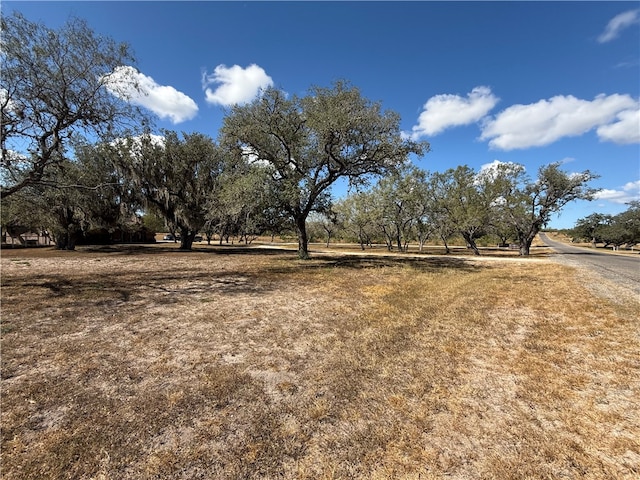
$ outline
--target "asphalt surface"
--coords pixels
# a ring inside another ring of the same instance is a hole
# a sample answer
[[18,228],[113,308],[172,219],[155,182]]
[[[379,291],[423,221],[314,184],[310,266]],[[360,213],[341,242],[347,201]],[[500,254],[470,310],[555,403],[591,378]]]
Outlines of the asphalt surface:
[[640,254],[629,254],[622,255],[607,253],[588,248],[571,246],[564,243],[555,241],[548,238],[547,234],[541,233],[540,237],[545,243],[545,244],[553,249],[557,256],[558,260],[571,265],[589,269],[621,286],[631,290],[640,296]]

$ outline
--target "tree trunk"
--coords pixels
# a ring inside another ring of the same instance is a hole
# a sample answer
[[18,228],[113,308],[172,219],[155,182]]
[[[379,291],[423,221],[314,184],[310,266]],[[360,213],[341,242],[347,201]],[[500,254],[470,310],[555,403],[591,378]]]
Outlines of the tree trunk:
[[306,260],[310,258],[308,250],[308,238],[306,228],[306,216],[302,215],[298,215],[295,219],[296,228],[298,236],[298,257],[301,259]]
[[59,236],[56,236],[56,249],[61,250],[73,251],[75,248],[77,240],[77,236],[72,232],[68,231],[63,234]]
[[471,235],[467,233],[462,233],[462,235],[467,244],[467,248],[469,248],[473,250],[474,254],[479,256],[480,252],[475,242],[475,241]]
[[403,251],[402,239],[402,236],[400,230],[400,229],[397,225],[396,228],[396,242],[399,253]]
[[78,228],[75,223],[71,223],[62,230],[55,234],[54,238],[57,250],[66,250],[71,251],[75,250],[76,245],[79,235]]
[[448,245],[446,237],[443,235],[441,235],[441,238],[444,244],[446,254],[450,254],[450,250]]
[[360,228],[358,233],[358,237],[361,249],[363,252],[365,249],[365,236],[362,228]]
[[539,231],[539,227],[535,225],[525,234],[525,233],[518,235],[519,245],[519,254],[522,256],[530,256],[530,248],[532,243]]
[[191,231],[188,229],[181,229],[181,243],[179,249],[182,250],[191,250],[192,246],[196,233]]
[[393,235],[388,231],[387,230],[387,229],[383,224],[382,229],[384,235],[387,251],[391,252],[393,248]]

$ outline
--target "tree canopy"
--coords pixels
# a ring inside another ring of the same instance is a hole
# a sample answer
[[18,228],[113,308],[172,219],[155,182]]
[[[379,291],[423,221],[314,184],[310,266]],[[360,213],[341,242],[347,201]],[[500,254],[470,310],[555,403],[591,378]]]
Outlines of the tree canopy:
[[521,255],[529,255],[531,245],[534,239],[541,229],[547,225],[554,213],[560,212],[567,203],[577,200],[591,200],[598,190],[589,186],[589,182],[598,177],[589,170],[578,173],[572,173],[561,170],[560,164],[556,162],[540,167],[535,182],[529,179],[522,166],[511,164],[503,164],[493,172],[494,195],[493,206],[502,219],[507,219],[513,229],[518,242]]
[[585,239],[593,243],[594,247],[597,243],[604,243],[606,246],[611,245],[615,248],[625,244],[629,245],[633,245],[640,242],[640,201],[633,201],[628,204],[628,209],[616,215],[611,215],[596,213],[590,215],[577,221],[575,226],[572,230],[572,234],[576,237]]
[[381,175],[404,164],[411,153],[422,154],[429,150],[428,144],[415,142],[402,138],[398,115],[392,112],[383,112],[380,105],[362,97],[358,89],[339,81],[331,88],[312,87],[307,97],[287,97],[282,91],[272,88],[265,91],[262,97],[246,105],[234,107],[225,119],[222,134],[225,142],[254,162],[261,162],[270,169],[272,178],[279,186],[281,206],[294,221],[298,236],[298,253],[301,258],[308,258],[308,241],[305,221],[312,211],[322,211],[329,187],[344,176],[353,185],[362,184],[371,175]]
[[[127,45],[95,34],[82,19],[72,18],[58,31],[38,23],[30,22],[18,13],[1,17],[0,58],[0,70],[2,74],[2,85],[0,89],[0,137],[2,157],[0,163],[0,197],[5,198],[25,187],[45,181],[45,174],[54,164],[62,164],[68,151],[71,138],[80,135],[91,137],[115,136],[124,130],[140,124],[141,113],[130,104],[115,97],[105,87],[112,82],[112,74],[118,66],[133,64],[134,59]],[[135,88],[135,81],[119,75],[118,82],[130,82]]]
[[220,188],[219,179],[224,169],[227,158],[210,137],[197,133],[179,135],[172,131],[164,131],[162,136],[153,136],[148,133],[142,136],[129,138],[103,147],[105,154],[110,157],[130,185],[130,189],[136,191],[144,201],[147,207],[164,217],[167,222],[175,227],[181,234],[181,249],[190,250],[196,234],[204,227],[207,217],[209,200],[217,194]]

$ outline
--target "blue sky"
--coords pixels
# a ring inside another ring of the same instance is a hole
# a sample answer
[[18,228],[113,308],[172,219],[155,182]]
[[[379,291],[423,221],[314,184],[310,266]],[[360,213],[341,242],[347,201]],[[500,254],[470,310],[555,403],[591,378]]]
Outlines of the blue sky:
[[561,229],[594,212],[616,214],[626,209],[625,201],[640,200],[640,8],[639,2],[115,2],[22,2],[3,1],[2,15],[18,10],[28,18],[58,28],[72,15],[86,19],[91,29],[133,46],[140,78],[150,94],[140,102],[158,115],[158,126],[185,132],[198,131],[216,138],[226,107],[255,98],[261,86],[273,85],[293,94],[303,95],[311,85],[328,86],[338,79],[347,79],[367,97],[400,114],[405,134],[430,142],[433,151],[414,162],[427,171],[442,171],[464,163],[476,169],[495,161],[522,163],[533,177],[541,165],[561,161],[567,171],[591,170],[601,176],[592,185],[603,190],[596,201],[570,203],[550,225]]

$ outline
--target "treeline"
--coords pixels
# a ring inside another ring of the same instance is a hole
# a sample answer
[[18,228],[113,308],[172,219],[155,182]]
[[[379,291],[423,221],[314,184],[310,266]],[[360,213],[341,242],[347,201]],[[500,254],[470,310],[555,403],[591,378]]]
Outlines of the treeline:
[[640,201],[634,201],[629,203],[628,209],[620,214],[614,215],[595,213],[577,221],[575,227],[568,232],[573,237],[574,241],[579,240],[587,241],[592,243],[594,247],[600,242],[605,248],[610,246],[616,249],[625,246],[628,248],[640,243]]
[[[342,80],[329,87],[313,87],[301,98],[270,87],[249,104],[234,106],[226,115],[216,141],[204,134],[154,130],[152,120],[128,101],[126,94],[138,87],[135,76],[127,79],[121,66],[134,62],[126,46],[95,35],[82,20],[72,20],[58,32],[15,15],[2,18],[2,58],[3,85],[0,89],[2,159],[1,186],[3,227],[51,231],[58,248],[74,249],[77,242],[91,232],[136,231],[152,218],[161,218],[167,229],[180,235],[182,249],[191,249],[195,235],[248,238],[291,230],[297,234],[299,258],[308,258],[308,218],[318,214],[353,234],[363,246],[380,234],[390,249],[403,250],[413,240],[422,245],[433,236],[446,241],[457,234],[478,254],[477,240],[490,233],[504,243],[512,239],[526,256],[537,233],[568,201],[592,198],[594,191],[587,184],[595,177],[590,171],[568,174],[557,163],[542,167],[535,178],[530,178],[522,165],[501,162],[477,172],[466,166],[432,174],[414,167],[411,160],[429,153],[429,143],[413,141],[401,133],[399,116],[362,96],[357,88]],[[331,196],[332,186],[341,179],[349,183],[349,196],[337,202]]]
[[373,188],[353,193],[333,204],[329,212],[313,217],[312,228],[315,239],[325,239],[327,244],[332,237],[358,242],[362,249],[371,244],[384,242],[389,250],[404,251],[413,243],[421,252],[426,243],[433,240],[443,244],[448,254],[451,238],[462,239],[475,254],[481,254],[477,245],[493,243],[503,246],[517,245],[521,255],[528,255],[532,242],[539,231],[546,226],[552,214],[558,212],[567,202],[580,198],[586,198],[594,192],[584,186],[590,175],[587,171],[579,175],[562,172],[557,163],[542,167],[535,179],[528,178],[522,165],[496,162],[478,172],[465,165],[443,172],[430,173],[413,166],[407,166],[380,180]]
[[[3,201],[3,225],[27,226],[35,231],[44,230],[51,232],[59,248],[73,249],[79,239],[94,232],[137,229],[144,225],[156,231],[165,230],[179,235],[182,249],[190,249],[198,232],[208,239],[251,241],[259,236],[301,233],[290,208],[299,203],[305,188],[284,181],[273,165],[252,153],[242,153],[224,148],[206,136],[165,131],[162,136],[148,134],[108,144],[76,146],[74,158],[49,171],[42,182],[24,188]],[[556,163],[541,168],[536,179],[530,179],[521,165],[498,162],[478,172],[464,165],[444,172],[429,173],[408,163],[391,171],[366,188],[361,182],[344,198],[334,201],[327,190],[310,204],[303,232],[308,242],[309,233],[329,239],[333,236],[358,242],[362,247],[383,241],[389,250],[404,251],[413,242],[422,250],[426,242],[436,239],[447,248],[451,237],[462,238],[470,249],[479,254],[478,241],[489,236],[503,246],[516,242],[522,255],[527,255],[534,237],[568,201],[588,196],[591,192],[585,185],[591,174],[567,174]]]

